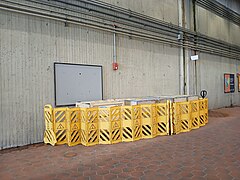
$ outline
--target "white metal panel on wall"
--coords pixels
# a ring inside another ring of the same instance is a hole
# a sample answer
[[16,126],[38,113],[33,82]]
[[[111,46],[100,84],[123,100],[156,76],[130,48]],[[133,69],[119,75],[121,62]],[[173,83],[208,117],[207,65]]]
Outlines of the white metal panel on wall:
[[102,81],[102,66],[96,65],[90,65],[62,63],[54,63],[55,81],[55,106],[61,106],[74,105],[78,101],[89,101],[100,100],[103,98]]

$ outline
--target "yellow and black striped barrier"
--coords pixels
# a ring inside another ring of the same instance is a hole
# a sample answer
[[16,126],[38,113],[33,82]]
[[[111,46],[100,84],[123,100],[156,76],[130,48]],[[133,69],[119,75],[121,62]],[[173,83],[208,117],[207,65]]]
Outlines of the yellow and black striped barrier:
[[178,134],[182,132],[187,132],[191,130],[196,129],[208,123],[208,99],[201,99],[187,102],[177,102],[173,103],[169,101],[165,103],[124,106],[107,107],[85,108],[70,108],[66,107],[62,108],[54,108],[50,105],[46,105],[44,108],[44,114],[46,130],[44,136],[44,142],[52,145],[65,144],[72,146],[80,144],[87,146],[90,146],[98,144],[112,144],[122,142],[129,142],[142,139],[153,138],[157,136]]

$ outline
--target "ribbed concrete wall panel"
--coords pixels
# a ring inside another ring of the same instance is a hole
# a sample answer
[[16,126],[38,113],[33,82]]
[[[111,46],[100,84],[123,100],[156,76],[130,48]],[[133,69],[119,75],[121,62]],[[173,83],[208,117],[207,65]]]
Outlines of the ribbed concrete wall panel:
[[240,37],[239,39],[240,26],[237,25],[224,18],[221,17],[201,7],[197,6],[196,7],[196,11],[197,27],[197,31],[208,36],[228,42],[232,44],[236,44],[236,45],[240,46]]
[[117,0],[119,1],[113,0],[103,0],[101,1],[106,2],[112,4],[116,6],[122,7],[130,10],[133,11],[144,14],[157,19],[163,20],[167,22],[172,22],[170,23],[178,25],[178,4],[176,0],[129,0]]
[[217,0],[217,1],[225,6],[238,13],[239,15],[240,13],[240,5],[239,0]]

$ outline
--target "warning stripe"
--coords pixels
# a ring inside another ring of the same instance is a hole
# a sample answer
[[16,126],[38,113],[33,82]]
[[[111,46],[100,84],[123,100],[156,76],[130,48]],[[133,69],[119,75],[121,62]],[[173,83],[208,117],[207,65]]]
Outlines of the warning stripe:
[[200,110],[204,110],[205,108],[205,103],[201,100],[199,103],[200,108],[199,106]]
[[66,130],[61,130],[63,131],[58,131],[56,134],[56,138],[58,143],[63,143],[61,142],[65,141],[67,136],[66,135]]
[[45,132],[47,136],[46,137],[50,143],[52,141],[56,138],[55,137],[52,131],[48,130],[45,131]]
[[189,127],[188,121],[187,120],[183,120],[182,123],[182,128],[185,130],[187,130]]
[[77,140],[80,135],[78,131],[73,131],[71,134],[70,140],[71,138],[71,143],[74,142],[76,142],[76,138]]
[[166,114],[166,107],[157,106],[157,112],[159,116],[165,116]]
[[200,123],[203,124],[204,122],[204,116],[202,115],[200,115]]
[[124,109],[123,114],[122,112],[123,116],[123,120],[131,120],[132,118],[132,113],[130,109]]
[[134,129],[135,134],[134,132],[134,138],[139,138],[141,135],[141,127],[139,126],[135,126],[135,131]]
[[142,117],[145,118],[150,118],[151,116],[151,109],[150,111],[149,107],[144,107],[142,110]]
[[109,141],[110,139],[110,132],[109,131],[105,129],[106,130],[102,129],[100,131],[100,137],[102,141]]
[[96,121],[97,119],[97,113],[95,112],[91,112],[90,115],[89,114],[87,119],[89,120],[87,121],[92,123]]
[[61,122],[65,120],[65,111],[56,111],[55,114],[55,121],[57,122]]
[[96,130],[92,131],[90,131],[88,138],[88,142],[91,143],[96,143],[98,141],[97,136],[98,138],[98,134]]
[[199,126],[198,125],[198,119],[196,118],[194,118],[192,122],[192,125],[195,127]]
[[93,137],[97,135],[97,130],[93,130],[89,131],[89,137]]
[[120,111],[115,112],[117,113],[112,114],[111,119],[111,121],[116,121],[120,119]]
[[122,129],[123,131],[122,130],[123,136],[124,138],[129,139],[133,138],[132,131],[132,129],[130,127],[126,127]]
[[158,123],[158,130],[161,134],[162,133],[166,132],[166,124],[162,122],[160,123]]
[[134,119],[140,119],[141,118],[140,107],[136,108],[134,108]]
[[46,110],[44,114],[46,115],[44,117],[46,118],[44,119],[50,122],[51,122],[51,116],[50,112],[46,112]]
[[99,116],[102,121],[109,121],[109,112],[107,111],[102,110],[99,112]]
[[198,112],[198,107],[196,103],[192,103],[191,106],[192,104],[192,112]]
[[92,143],[89,145],[97,144],[98,142],[98,138],[97,133],[96,135],[91,137],[90,139],[89,137],[88,143]]
[[188,111],[188,105],[182,104],[184,105],[180,105],[181,113],[182,114],[188,114],[189,109]]
[[78,120],[77,116],[77,112],[72,112],[71,117],[72,118],[70,118],[72,123],[79,121]]
[[120,139],[120,130],[118,129],[114,130],[112,132],[112,140],[115,141]]
[[87,143],[86,142],[86,134],[84,130],[81,130],[81,139],[83,144]]
[[142,128],[142,133],[146,136],[150,136],[152,134],[151,129],[152,129],[150,125],[143,125]]

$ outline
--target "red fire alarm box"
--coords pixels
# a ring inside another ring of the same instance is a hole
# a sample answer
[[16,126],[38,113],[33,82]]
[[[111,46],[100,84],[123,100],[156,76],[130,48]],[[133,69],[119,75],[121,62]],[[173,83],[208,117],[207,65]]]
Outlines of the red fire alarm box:
[[111,65],[113,65],[113,70],[118,70],[118,64],[119,63],[115,62]]

